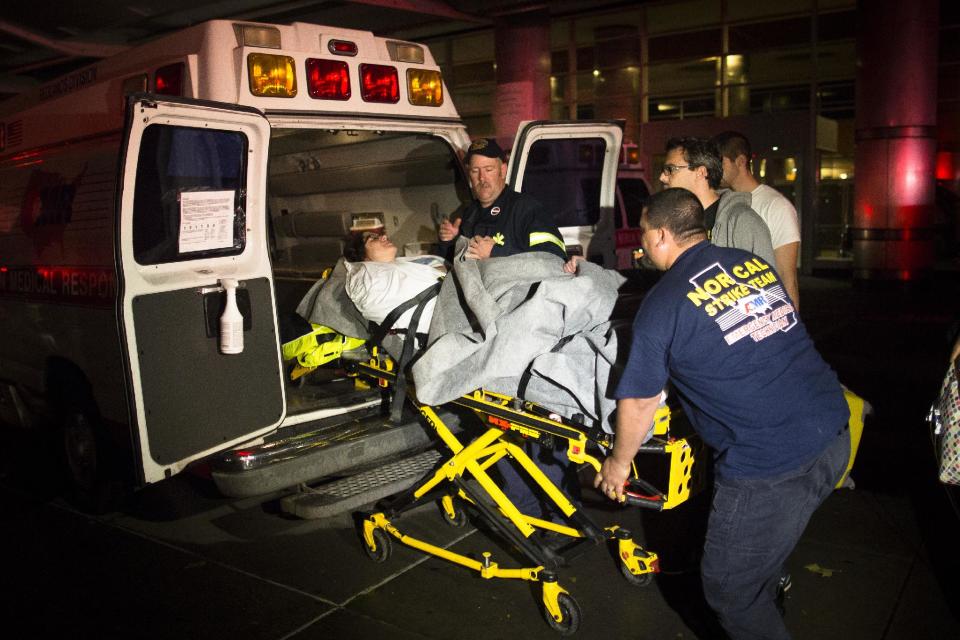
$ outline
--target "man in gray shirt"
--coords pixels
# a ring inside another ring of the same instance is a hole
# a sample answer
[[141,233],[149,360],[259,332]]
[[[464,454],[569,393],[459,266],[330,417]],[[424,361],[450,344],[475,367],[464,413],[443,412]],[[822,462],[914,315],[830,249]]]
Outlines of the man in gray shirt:
[[717,193],[723,174],[723,167],[720,153],[717,146],[707,139],[691,137],[671,138],[666,145],[666,156],[659,181],[667,187],[682,187],[695,194],[703,206],[708,239],[717,246],[738,248],[755,254],[771,266],[776,265],[769,228],[762,219],[751,207],[751,194],[727,191],[721,195]]

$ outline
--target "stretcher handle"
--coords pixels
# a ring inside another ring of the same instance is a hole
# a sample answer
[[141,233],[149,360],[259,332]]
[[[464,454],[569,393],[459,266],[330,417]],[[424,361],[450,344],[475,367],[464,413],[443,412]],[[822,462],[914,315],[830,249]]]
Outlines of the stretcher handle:
[[648,482],[638,477],[635,477],[628,480],[624,486],[624,496],[626,504],[655,510],[662,511],[664,502],[664,498],[663,494]]

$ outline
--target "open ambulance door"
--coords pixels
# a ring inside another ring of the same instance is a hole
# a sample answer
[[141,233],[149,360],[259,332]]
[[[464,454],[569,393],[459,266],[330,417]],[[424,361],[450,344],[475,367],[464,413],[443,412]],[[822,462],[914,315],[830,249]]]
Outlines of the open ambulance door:
[[[177,473],[191,461],[257,437],[274,429],[284,419],[285,405],[273,284],[269,259],[265,183],[269,138],[269,122],[256,109],[199,101],[140,94],[129,98],[118,220],[119,320],[126,364],[135,461],[140,465],[140,481],[151,483]],[[237,282],[236,299],[243,318],[243,352],[228,355],[221,352],[219,322],[227,297],[221,284]]]
[[613,215],[617,172],[623,130],[623,121],[586,121],[564,122],[528,121],[520,124],[511,155],[507,180],[514,190],[533,196],[553,215],[561,232],[569,254],[579,254],[608,268],[616,268]]

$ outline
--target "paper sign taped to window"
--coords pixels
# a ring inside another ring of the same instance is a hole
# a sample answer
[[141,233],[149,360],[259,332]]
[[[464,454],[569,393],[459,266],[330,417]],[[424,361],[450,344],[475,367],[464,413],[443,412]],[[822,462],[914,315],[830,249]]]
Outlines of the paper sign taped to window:
[[178,252],[185,253],[232,247],[234,242],[234,208],[235,191],[222,191],[184,192],[180,194],[180,228]]

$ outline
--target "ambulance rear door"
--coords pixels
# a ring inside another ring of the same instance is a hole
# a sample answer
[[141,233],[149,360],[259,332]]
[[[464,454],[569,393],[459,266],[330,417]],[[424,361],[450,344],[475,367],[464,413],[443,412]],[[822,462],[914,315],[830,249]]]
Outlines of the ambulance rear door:
[[[152,483],[181,471],[189,462],[258,437],[274,429],[284,419],[285,405],[267,230],[265,180],[270,132],[267,120],[254,108],[141,94],[128,99],[117,247],[120,280],[118,314],[126,360],[133,443],[143,482]],[[219,322],[227,300],[224,286],[234,283],[239,312],[243,315],[243,351],[228,355],[221,352]]]
[[565,122],[528,121],[520,124],[511,155],[508,171],[508,183],[517,191],[533,196],[554,216],[570,254],[579,254],[608,268],[616,267],[613,216],[617,170],[624,125],[619,121],[587,121]]

